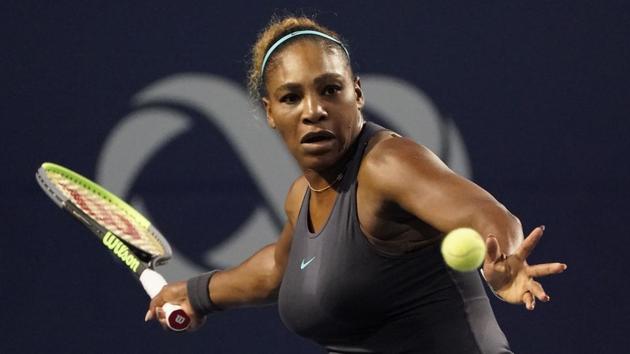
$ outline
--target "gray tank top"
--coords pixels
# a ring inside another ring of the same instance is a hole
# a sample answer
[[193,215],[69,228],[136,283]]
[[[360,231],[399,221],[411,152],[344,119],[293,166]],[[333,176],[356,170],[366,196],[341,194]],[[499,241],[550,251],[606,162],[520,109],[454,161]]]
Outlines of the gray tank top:
[[497,324],[477,273],[455,273],[446,268],[439,252],[439,243],[430,243],[421,249],[405,255],[394,256],[378,251],[366,238],[359,226],[356,202],[357,175],[365,149],[371,137],[383,128],[368,121],[353,146],[354,151],[338,188],[338,193],[328,220],[318,233],[312,233],[308,226],[310,190],[306,191],[295,228],[288,262],[281,286],[278,300],[280,315],[286,326],[297,334],[311,339],[326,347],[330,353],[452,353],[509,353],[507,342]]

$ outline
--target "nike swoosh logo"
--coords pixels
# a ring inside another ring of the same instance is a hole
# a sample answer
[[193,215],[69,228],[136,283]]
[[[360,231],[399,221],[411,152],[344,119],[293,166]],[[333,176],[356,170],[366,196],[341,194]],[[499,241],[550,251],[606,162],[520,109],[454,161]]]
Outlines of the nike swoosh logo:
[[316,257],[312,257],[311,259],[305,262],[305,259],[302,260],[300,268],[302,270],[306,268]]

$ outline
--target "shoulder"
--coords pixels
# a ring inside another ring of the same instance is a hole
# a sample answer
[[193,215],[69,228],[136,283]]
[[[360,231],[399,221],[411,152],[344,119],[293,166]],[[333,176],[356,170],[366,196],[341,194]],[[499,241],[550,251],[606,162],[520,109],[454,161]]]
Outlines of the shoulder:
[[398,174],[397,172],[404,172],[410,169],[416,173],[421,172],[433,173],[440,172],[451,172],[449,168],[430,150],[426,147],[408,138],[402,137],[398,135],[392,135],[391,132],[385,136],[381,133],[374,137],[369,143],[361,165],[361,172],[367,172],[366,176],[378,176],[385,175],[394,176]]
[[301,205],[307,188],[307,184],[306,180],[304,176],[300,176],[293,182],[289,188],[285,202],[284,208],[289,222],[292,226],[294,226],[300,211]]
[[388,194],[400,189],[403,190],[412,184],[416,184],[421,181],[427,181],[447,175],[452,174],[451,170],[428,148],[410,139],[388,132],[378,134],[370,140],[361,164],[359,175],[360,182],[375,192]]

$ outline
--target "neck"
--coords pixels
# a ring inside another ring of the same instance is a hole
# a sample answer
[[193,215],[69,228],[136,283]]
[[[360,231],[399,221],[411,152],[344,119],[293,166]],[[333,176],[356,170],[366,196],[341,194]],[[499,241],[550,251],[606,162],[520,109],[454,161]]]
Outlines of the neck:
[[319,172],[312,170],[308,170],[304,172],[304,176],[307,182],[309,188],[312,192],[319,193],[334,189],[339,183],[343,177],[345,171],[345,167],[341,169],[338,169],[335,173],[329,170],[325,172]]
[[308,169],[304,170],[303,174],[311,191],[318,193],[330,190],[335,190],[342,178],[346,170],[346,166],[355,153],[358,144],[360,133],[362,130],[361,128],[353,140],[353,142],[341,158],[331,166],[322,170]]

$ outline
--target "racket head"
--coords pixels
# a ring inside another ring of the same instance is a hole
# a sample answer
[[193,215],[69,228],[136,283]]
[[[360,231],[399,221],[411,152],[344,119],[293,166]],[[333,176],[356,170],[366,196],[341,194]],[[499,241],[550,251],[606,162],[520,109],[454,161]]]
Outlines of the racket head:
[[114,234],[128,245],[149,255],[150,259],[146,260],[152,267],[165,263],[173,254],[170,246],[162,234],[138,211],[121,199],[101,186],[85,177],[63,166],[45,161],[36,173],[37,180],[41,187],[58,206],[66,209],[68,202],[72,204],[99,225]]

